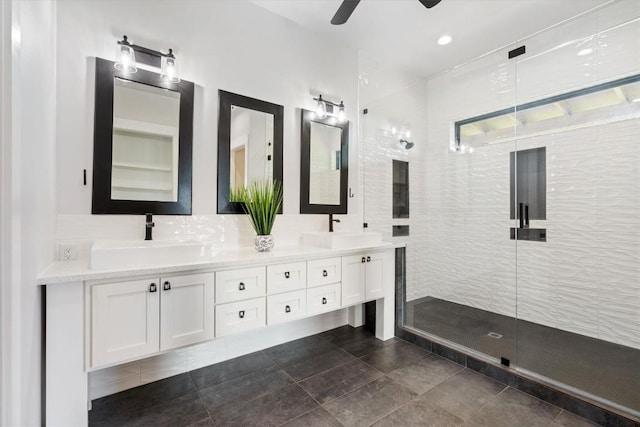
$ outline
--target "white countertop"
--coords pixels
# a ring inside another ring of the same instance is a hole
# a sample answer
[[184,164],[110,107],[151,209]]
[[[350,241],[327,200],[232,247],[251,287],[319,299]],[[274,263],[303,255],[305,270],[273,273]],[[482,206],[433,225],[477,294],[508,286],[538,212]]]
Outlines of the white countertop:
[[213,249],[210,258],[205,261],[201,259],[193,263],[182,263],[174,265],[146,265],[138,267],[129,267],[122,269],[91,269],[87,259],[72,261],[55,261],[40,274],[37,281],[37,285],[48,285],[81,281],[126,278],[137,276],[173,273],[202,270],[219,270],[259,264],[270,264],[304,260],[342,256],[360,253],[364,251],[374,251],[406,246],[402,244],[382,243],[381,245],[343,249],[327,249],[311,246],[275,247],[271,252],[257,252],[253,247],[226,249]]

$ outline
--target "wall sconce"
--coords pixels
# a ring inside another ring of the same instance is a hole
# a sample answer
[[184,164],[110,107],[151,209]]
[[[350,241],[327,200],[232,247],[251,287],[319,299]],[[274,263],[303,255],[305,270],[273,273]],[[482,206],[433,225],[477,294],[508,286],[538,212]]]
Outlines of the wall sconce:
[[178,73],[177,61],[171,48],[167,54],[144,47],[135,45],[130,43],[126,35],[124,35],[123,40],[117,41],[117,46],[115,68],[121,71],[134,74],[137,70],[137,62],[161,69],[161,77],[172,83],[178,83],[180,80]]
[[312,98],[318,103],[315,110],[316,118],[322,119],[329,115],[337,119],[341,123],[346,123],[345,109],[344,102],[342,101],[338,104],[326,100],[322,98],[322,95],[319,95],[318,98]]

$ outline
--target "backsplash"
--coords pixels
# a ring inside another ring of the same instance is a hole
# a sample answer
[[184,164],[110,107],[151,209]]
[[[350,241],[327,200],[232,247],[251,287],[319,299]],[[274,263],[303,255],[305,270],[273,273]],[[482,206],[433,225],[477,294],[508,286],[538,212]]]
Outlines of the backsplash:
[[[246,215],[220,215],[210,214],[206,215],[176,216],[158,215],[154,217],[153,240],[182,240],[187,239],[210,243],[214,249],[252,247],[255,233]],[[144,240],[145,231],[144,227],[145,221],[144,215],[58,215],[57,220],[55,237],[57,245],[64,244],[72,244],[76,246],[79,259],[88,259],[92,243],[96,240]],[[327,215],[289,215],[283,214],[276,219],[273,231],[275,242],[275,248],[299,245],[302,232],[328,231],[328,222]],[[334,226],[336,231],[346,230],[350,231],[359,230],[361,226],[359,215],[335,216],[341,219],[341,223]]]

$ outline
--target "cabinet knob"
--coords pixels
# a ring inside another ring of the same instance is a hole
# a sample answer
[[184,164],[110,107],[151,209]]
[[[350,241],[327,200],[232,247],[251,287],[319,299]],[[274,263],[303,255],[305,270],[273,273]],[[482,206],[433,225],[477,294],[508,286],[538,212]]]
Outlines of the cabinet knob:
[[241,291],[245,290],[245,284],[242,282],[240,282],[239,285],[239,290]]
[[289,273],[288,271],[284,273],[284,275],[286,279],[290,278],[290,271]]
[[368,255],[366,261],[369,262],[371,261],[371,257],[369,256]]
[[327,300],[326,297],[323,297],[322,300],[322,304],[324,304],[322,305],[327,304]]
[[165,281],[163,285],[163,290],[168,291],[166,290],[171,290],[171,285],[169,281]]
[[157,287],[155,283],[151,283],[149,286],[149,291],[150,293],[157,292]]
[[239,312],[239,318],[243,319],[245,316],[245,312],[246,311],[242,310],[240,311]]
[[366,258],[364,257],[361,258],[361,263],[365,263],[366,262]]
[[327,277],[328,275],[328,274],[327,270],[323,270],[323,274],[322,272],[323,277]]
[[288,304],[287,306],[286,304],[285,311],[287,313],[291,312],[291,308]]

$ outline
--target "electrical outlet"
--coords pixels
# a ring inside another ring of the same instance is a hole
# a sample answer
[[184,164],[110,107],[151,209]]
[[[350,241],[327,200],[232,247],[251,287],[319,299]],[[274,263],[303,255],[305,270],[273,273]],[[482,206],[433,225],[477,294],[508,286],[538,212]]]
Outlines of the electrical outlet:
[[77,248],[75,245],[69,244],[60,244],[59,246],[58,257],[59,260],[73,260],[77,259]]

